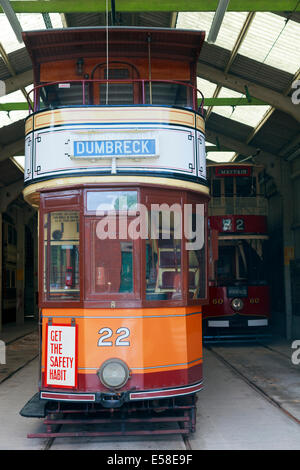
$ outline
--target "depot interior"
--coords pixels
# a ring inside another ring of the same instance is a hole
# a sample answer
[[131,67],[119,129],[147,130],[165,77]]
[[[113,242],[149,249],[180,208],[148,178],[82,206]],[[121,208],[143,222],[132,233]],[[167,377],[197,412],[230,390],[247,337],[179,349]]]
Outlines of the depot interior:
[[[75,12],[51,11],[52,4],[50,0],[44,13],[27,11],[23,1],[16,14],[21,30],[98,26],[112,25],[206,30],[206,37],[198,63],[198,86],[205,98],[206,141],[207,163],[244,162],[259,164],[263,167],[259,177],[259,186],[266,196],[268,209],[269,258],[267,280],[270,286],[272,327],[275,332],[288,339],[299,337],[300,331],[300,134],[299,130],[300,112],[300,94],[297,89],[300,85],[299,56],[300,46],[300,7],[298,2],[288,11],[270,11],[271,1],[252,1],[252,11],[235,11],[237,2],[228,5],[215,39],[212,28],[218,2],[197,2],[198,11],[186,11],[190,2],[176,1],[177,11],[160,11],[157,2],[149,2],[144,12],[145,4],[136,2],[136,12],[125,11],[130,2],[123,2],[121,11],[110,1],[108,16],[103,1],[95,12],[95,2],[72,2]],[[37,212],[25,202],[22,195],[24,176],[24,120],[28,114],[27,93],[33,88],[33,72],[30,58],[22,42],[18,40],[17,35],[4,11],[0,10],[0,79],[5,85],[5,92],[0,100],[0,330],[11,324],[21,325],[38,318]],[[215,7],[208,11],[210,3]]]

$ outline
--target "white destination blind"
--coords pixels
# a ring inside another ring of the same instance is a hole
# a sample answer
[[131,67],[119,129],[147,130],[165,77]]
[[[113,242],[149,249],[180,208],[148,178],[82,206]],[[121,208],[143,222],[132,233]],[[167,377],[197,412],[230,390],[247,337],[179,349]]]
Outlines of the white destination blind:
[[76,387],[76,327],[72,326],[54,325],[48,325],[47,346],[46,383],[49,385],[61,387]]

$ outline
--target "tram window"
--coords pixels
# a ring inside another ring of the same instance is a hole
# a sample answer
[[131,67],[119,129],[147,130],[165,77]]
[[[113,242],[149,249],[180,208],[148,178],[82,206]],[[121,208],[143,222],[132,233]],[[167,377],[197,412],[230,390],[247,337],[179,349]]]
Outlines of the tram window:
[[146,300],[152,300],[152,301],[173,299],[177,300],[182,298],[181,249],[181,238],[178,237],[178,226],[181,222],[174,212],[164,211],[156,213],[153,211],[149,217],[149,238],[146,242]]
[[192,214],[192,225],[191,227],[193,234],[197,234],[194,238],[189,240],[187,245],[188,253],[188,276],[189,298],[194,299],[205,298],[206,294],[206,263],[204,237],[205,236],[204,229],[204,207],[199,205],[198,214]]
[[225,177],[224,180],[224,186],[225,196],[228,197],[233,197],[233,192],[234,194],[233,187],[233,177]]
[[229,245],[221,245],[219,248],[219,258],[217,262],[217,280],[220,285],[228,284],[237,281],[244,283],[255,285],[266,284],[266,266],[264,252],[264,246],[261,239],[248,239],[246,240],[241,240],[237,242],[233,242]]
[[[39,109],[52,108],[63,106],[82,105],[83,104],[83,92],[82,83],[62,83],[58,84],[49,85],[45,86],[40,89],[40,97]],[[88,100],[87,87],[85,91],[85,104],[88,104]]]
[[[92,254],[93,265],[92,276],[93,289],[94,293],[105,294],[128,293],[133,292],[133,245],[132,241],[122,241],[118,239],[109,239],[109,238],[102,240],[95,236],[94,239],[94,248]],[[95,228],[98,226],[95,223]]]
[[240,197],[252,197],[256,196],[256,179],[251,177],[236,177],[236,195]]
[[266,273],[265,250],[265,245],[262,240],[258,239],[249,239],[243,241],[243,247],[245,254],[247,262],[247,277],[250,284],[266,284]]
[[221,197],[221,180],[212,179],[212,196],[215,197]]
[[[188,106],[192,106],[191,100],[188,100],[187,91],[187,87],[184,85],[173,83],[164,83],[152,82],[151,84],[147,83],[145,88],[146,90],[146,104],[163,105],[170,105],[186,107]],[[150,97],[150,89],[151,91],[152,97]]]
[[109,211],[113,210],[118,211],[136,210],[137,206],[137,191],[87,191],[86,209],[91,212],[102,211]]
[[217,262],[216,272],[218,281],[227,281],[229,282],[235,278],[235,246],[219,246],[219,258]]
[[45,215],[44,224],[44,244],[45,248],[44,261],[44,290],[49,300],[75,300],[79,299],[80,292],[79,281],[79,213],[75,211],[64,211],[62,212],[53,212]]
[[112,105],[123,105],[134,104],[133,84],[129,83],[109,83],[108,85],[104,84],[100,84],[100,104],[103,105],[107,104]]

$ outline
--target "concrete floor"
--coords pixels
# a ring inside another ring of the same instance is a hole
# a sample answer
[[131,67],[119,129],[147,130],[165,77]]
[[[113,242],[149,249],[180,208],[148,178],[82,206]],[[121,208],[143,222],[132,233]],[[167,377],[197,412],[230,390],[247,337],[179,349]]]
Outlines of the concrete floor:
[[[197,431],[188,438],[192,450],[216,449],[251,450],[257,449],[266,450],[273,449],[300,450],[300,425],[294,421],[250,386],[233,370],[224,365],[214,353],[205,348],[204,363],[205,389],[198,394],[197,415]],[[38,374],[38,360],[36,356],[38,346],[36,333],[33,333],[8,345],[7,364],[0,367],[0,449],[36,449],[45,449],[49,443],[47,439],[27,439],[26,434],[45,430],[41,420],[24,418],[19,415],[19,411],[37,390]],[[290,344],[280,341],[271,346],[279,350],[280,354],[266,350],[254,345],[216,347],[216,351],[228,360],[254,383],[266,393],[272,392],[275,398],[280,399],[281,389],[284,399],[282,403],[293,403],[297,414],[300,395],[300,365],[296,366],[291,365],[289,352]],[[115,440],[111,438],[58,438],[53,441],[50,449],[103,450],[175,450],[182,451],[187,448],[181,436],[168,436],[166,437],[126,437]],[[0,339],[5,338],[5,332],[0,335]],[[265,351],[266,361],[262,360]],[[12,331],[9,340],[13,340]],[[17,331],[15,337],[21,337]]]

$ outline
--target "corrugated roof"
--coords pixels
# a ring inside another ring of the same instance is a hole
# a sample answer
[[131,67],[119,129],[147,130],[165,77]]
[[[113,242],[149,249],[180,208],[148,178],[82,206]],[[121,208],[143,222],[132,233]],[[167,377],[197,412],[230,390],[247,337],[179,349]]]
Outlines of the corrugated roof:
[[288,145],[289,145],[296,135],[299,134],[299,124],[293,118],[286,114],[278,110],[276,110],[251,142],[251,145],[264,149],[263,148],[267,147],[268,151],[276,155],[281,151]]

